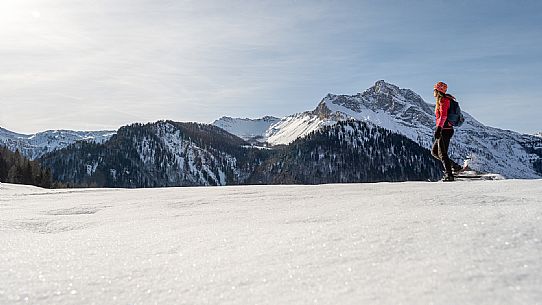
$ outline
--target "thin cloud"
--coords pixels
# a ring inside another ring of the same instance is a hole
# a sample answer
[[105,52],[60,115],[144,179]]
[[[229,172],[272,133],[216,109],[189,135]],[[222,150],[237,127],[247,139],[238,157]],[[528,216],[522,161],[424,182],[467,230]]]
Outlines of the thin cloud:
[[[540,77],[540,63],[517,58],[531,58],[542,51],[538,23],[540,5],[533,1],[525,1],[521,10],[505,2],[495,2],[489,7],[482,1],[457,2],[452,5],[445,1],[419,2],[382,1],[243,1],[57,0],[5,0],[0,3],[0,80],[2,84],[0,126],[20,132],[31,132],[52,128],[88,129],[115,128],[128,123],[161,119],[208,122],[222,115],[254,116],[273,115],[280,116],[313,108],[322,96],[329,92],[348,94],[358,92],[382,78],[413,89],[430,101],[430,87],[435,80],[448,80],[452,88],[465,97],[474,92],[486,91],[489,99],[492,94],[509,95],[505,85],[495,89],[494,83],[509,83],[529,91],[529,81],[516,81],[514,74],[528,80]],[[483,121],[500,122],[499,113],[491,113],[490,121],[476,101],[467,101],[476,105],[474,114]],[[526,131],[540,130],[529,122],[533,119],[514,122],[515,129]],[[436,12],[445,8],[449,21]],[[507,75],[498,75],[502,65],[506,67]],[[502,63],[491,61],[502,57]]]

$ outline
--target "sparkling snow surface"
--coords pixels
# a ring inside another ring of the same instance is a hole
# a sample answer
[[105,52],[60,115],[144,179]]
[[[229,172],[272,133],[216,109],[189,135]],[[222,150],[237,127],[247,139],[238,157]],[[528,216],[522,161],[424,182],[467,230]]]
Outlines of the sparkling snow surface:
[[374,304],[542,304],[542,180],[504,180],[445,183],[395,183],[301,186],[258,186],[122,190],[118,189],[48,190],[0,183],[0,304]]

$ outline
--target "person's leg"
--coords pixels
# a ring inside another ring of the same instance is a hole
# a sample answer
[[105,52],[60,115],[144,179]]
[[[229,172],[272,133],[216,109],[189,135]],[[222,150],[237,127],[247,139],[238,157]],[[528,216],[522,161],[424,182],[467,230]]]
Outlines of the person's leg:
[[[458,172],[462,170],[464,168],[462,167],[464,166],[460,165],[453,160],[449,158],[451,165],[452,170]],[[454,134],[454,130],[452,129],[450,130],[448,130],[450,140],[452,138]],[[451,140],[448,141],[448,145],[447,152],[449,149],[449,144]]]
[[453,134],[453,130],[450,130],[444,129],[438,142],[438,153],[441,161],[442,161],[447,176],[452,176],[452,165],[451,160],[450,160],[448,155],[448,151],[450,140]]
[[439,144],[439,139],[435,139],[434,143],[433,144],[431,152],[433,157],[439,160],[440,160],[439,151],[439,147],[438,142]]

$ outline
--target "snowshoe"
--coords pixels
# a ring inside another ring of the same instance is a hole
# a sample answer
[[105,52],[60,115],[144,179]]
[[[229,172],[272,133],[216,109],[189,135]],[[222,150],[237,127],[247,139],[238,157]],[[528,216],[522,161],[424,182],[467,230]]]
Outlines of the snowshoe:
[[459,166],[453,168],[452,170],[454,175],[457,175],[464,172],[471,171],[473,170],[466,164],[463,167]]
[[501,180],[505,179],[502,175],[490,173],[485,173],[472,170],[466,170],[468,171],[463,171],[456,174],[453,176],[462,180]]

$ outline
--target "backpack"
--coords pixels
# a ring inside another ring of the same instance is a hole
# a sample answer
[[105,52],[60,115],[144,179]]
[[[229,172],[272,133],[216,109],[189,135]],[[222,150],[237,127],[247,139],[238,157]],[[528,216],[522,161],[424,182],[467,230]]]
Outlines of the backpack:
[[464,123],[465,119],[461,111],[459,104],[453,96],[448,95],[447,97],[449,98],[450,102],[450,106],[448,111],[448,115],[447,119],[450,124],[455,127],[459,127]]

